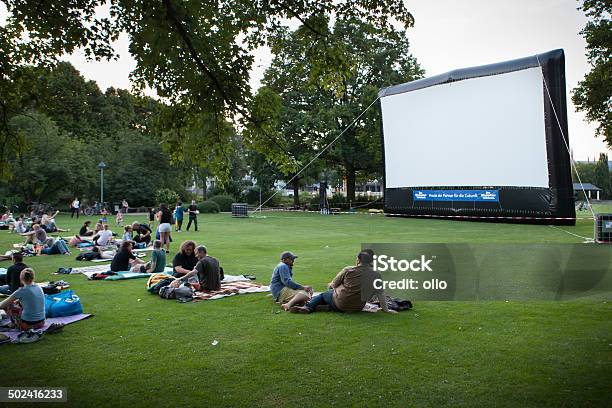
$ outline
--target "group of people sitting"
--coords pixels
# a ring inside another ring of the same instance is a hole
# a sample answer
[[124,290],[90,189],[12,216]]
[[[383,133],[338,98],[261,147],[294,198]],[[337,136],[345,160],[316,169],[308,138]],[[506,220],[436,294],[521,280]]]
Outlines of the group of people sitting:
[[40,329],[44,325],[45,319],[45,297],[42,287],[34,283],[35,277],[35,271],[23,263],[23,259],[19,253],[13,254],[13,264],[7,270],[6,280],[5,285],[0,286],[0,292],[9,296],[0,303],[0,309],[5,311],[14,326],[24,332],[33,329]]
[[270,288],[274,300],[282,305],[283,309],[295,313],[312,313],[317,311],[356,312],[361,311],[369,300],[377,298],[382,310],[389,313],[398,313],[388,308],[384,290],[375,288],[374,281],[381,278],[381,274],[373,269],[373,251],[366,249],[357,254],[356,265],[343,268],[327,286],[327,290],[313,297],[313,286],[302,285],[293,280],[293,266],[297,256],[288,251],[282,253],[280,263],[274,268],[271,279]]
[[[222,268],[217,259],[209,255],[207,249],[204,245],[196,245],[194,241],[189,240],[182,243],[179,251],[174,257],[172,262],[173,268],[172,274],[175,279],[170,286],[178,287],[184,284],[190,285],[199,290],[210,291],[219,290],[221,281],[224,277]],[[113,258],[110,269],[113,272],[121,272],[125,271],[145,273],[163,273],[166,265],[166,252],[162,247],[162,240],[154,240],[151,257],[151,261],[146,263],[135,255],[133,251],[134,241],[124,240],[120,249]]]

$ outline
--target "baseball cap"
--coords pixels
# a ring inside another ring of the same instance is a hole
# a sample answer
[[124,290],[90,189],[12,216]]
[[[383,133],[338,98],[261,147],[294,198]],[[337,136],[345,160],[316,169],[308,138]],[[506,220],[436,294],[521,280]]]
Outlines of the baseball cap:
[[289,251],[286,251],[282,253],[280,259],[282,260],[288,258],[294,259],[298,257],[299,256],[294,255],[293,253]]

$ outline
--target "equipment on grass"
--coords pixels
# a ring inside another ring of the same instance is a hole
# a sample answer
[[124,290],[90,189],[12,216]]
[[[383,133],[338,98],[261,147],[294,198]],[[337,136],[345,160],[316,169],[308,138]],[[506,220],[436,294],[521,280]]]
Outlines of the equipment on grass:
[[440,75],[382,89],[379,93],[382,115],[382,128],[385,181],[385,212],[396,215],[482,219],[501,221],[575,225],[575,213],[568,138],[564,54],[563,50],[559,49],[529,57],[489,65],[456,70]]
[[595,232],[594,234],[595,242],[600,243],[605,243],[612,244],[612,214],[596,214],[594,226]]
[[248,205],[245,203],[233,203],[231,207],[232,213],[232,217],[240,217],[240,218],[244,217],[248,217]]

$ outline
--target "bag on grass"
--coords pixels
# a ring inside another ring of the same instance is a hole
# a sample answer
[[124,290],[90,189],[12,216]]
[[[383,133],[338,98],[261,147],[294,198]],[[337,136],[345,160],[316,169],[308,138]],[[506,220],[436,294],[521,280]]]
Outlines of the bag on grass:
[[45,295],[45,312],[47,318],[56,317],[61,317],[70,316],[82,313],[83,311],[82,305],[79,297],[75,294],[73,290],[66,290],[57,294]]
[[168,299],[175,299],[176,297],[174,291],[175,293],[176,288],[169,286],[163,286],[159,291],[159,295],[161,298]]

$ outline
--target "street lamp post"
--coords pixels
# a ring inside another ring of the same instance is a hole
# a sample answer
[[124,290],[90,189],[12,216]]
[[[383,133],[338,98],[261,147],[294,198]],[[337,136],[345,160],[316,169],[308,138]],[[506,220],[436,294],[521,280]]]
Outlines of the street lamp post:
[[107,166],[104,162],[100,162],[98,165],[98,169],[99,168],[101,173],[101,177],[100,204],[101,208],[102,208],[104,201],[104,170]]

